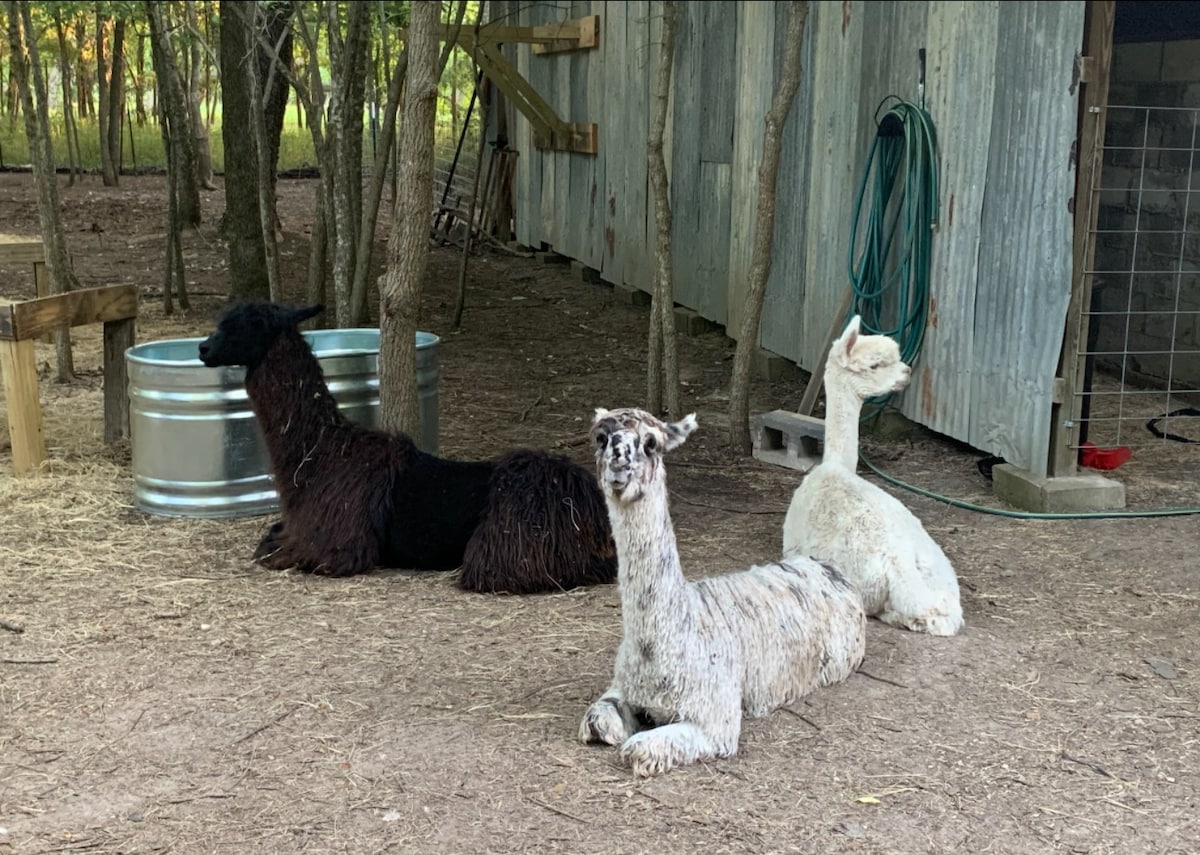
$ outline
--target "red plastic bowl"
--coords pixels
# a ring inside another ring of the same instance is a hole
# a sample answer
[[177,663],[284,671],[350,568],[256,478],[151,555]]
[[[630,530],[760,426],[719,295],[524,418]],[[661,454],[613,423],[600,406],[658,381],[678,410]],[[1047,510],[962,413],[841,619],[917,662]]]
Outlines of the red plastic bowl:
[[1080,464],[1086,467],[1107,470],[1115,469],[1131,458],[1131,447],[1125,446],[1106,448],[1098,448],[1090,441],[1085,441],[1080,447]]

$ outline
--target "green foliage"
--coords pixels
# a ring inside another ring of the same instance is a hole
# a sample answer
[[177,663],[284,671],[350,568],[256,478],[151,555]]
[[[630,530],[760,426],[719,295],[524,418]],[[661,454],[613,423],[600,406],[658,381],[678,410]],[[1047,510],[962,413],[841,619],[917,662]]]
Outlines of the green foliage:
[[[36,0],[30,4],[41,55],[50,72],[51,122],[56,163],[63,169],[68,163],[64,124],[61,111],[61,86],[57,69],[60,59],[54,13],[60,13],[67,35],[65,48],[73,80],[73,95],[78,98],[78,76],[82,70],[95,92],[95,17],[98,4],[106,17],[127,19],[130,26],[126,43],[126,64],[132,64],[139,31],[145,30],[145,4],[128,0]],[[474,86],[475,68],[469,56],[459,48],[454,49],[441,80],[437,116],[438,151],[456,146]],[[148,124],[132,127],[132,152],[128,125],[122,132],[122,164],[125,169],[165,168],[160,133],[152,115]],[[279,169],[283,171],[317,164],[309,131],[298,124],[294,104],[290,106],[281,141]],[[0,165],[28,164],[30,158],[22,120],[5,114],[0,115]],[[386,0],[377,6],[391,37],[391,57],[393,62],[403,49],[395,31],[407,28],[411,3]],[[94,118],[76,120],[84,170],[99,170],[99,135]],[[214,123],[209,132],[214,169],[223,171],[223,151],[220,123],[220,94],[217,90]],[[144,82],[144,104],[148,114],[152,109],[154,78],[147,49]],[[476,108],[463,155],[473,157],[478,131],[478,112]],[[364,158],[368,164],[373,160],[369,114],[364,112]],[[216,32],[220,32],[216,0],[199,0],[200,7],[210,15]],[[473,26],[478,14],[479,0],[469,0],[463,19],[463,27]],[[372,27],[372,55],[379,56],[382,30],[377,21]],[[316,4],[302,3],[301,10],[315,27],[319,16]],[[326,38],[320,38],[318,61],[323,69],[328,69]],[[444,3],[443,20],[453,21],[455,3]],[[295,61],[302,66],[307,60],[298,38]],[[134,91],[127,82],[125,95],[132,111]],[[380,70],[377,85],[386,86],[387,70]],[[7,51],[0,47],[0,67],[7,66]],[[182,27],[177,33],[180,49],[186,40]],[[215,76],[200,85],[219,87]],[[183,6],[176,0],[168,4],[177,10]],[[4,6],[0,4],[0,24],[4,23]]]

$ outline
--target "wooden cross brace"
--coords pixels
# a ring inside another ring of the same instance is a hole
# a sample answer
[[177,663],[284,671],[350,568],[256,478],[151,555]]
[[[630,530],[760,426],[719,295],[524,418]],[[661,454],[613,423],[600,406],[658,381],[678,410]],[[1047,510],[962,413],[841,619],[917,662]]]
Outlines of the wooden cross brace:
[[134,344],[138,299],[136,285],[118,285],[86,289],[19,302],[0,300],[0,367],[6,399],[9,433],[12,448],[14,474],[23,475],[32,471],[46,458],[33,339],[62,327],[102,323],[104,348],[104,407],[105,441],[110,443],[129,435],[128,371],[124,352]]

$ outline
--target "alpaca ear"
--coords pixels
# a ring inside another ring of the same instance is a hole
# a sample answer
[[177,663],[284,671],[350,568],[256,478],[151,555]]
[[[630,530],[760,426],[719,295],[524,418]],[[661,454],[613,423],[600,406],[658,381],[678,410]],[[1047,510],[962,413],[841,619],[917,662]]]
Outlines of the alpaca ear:
[[317,304],[309,307],[294,310],[292,314],[293,322],[297,325],[322,313],[325,309],[324,304]]
[[608,415],[610,411],[608,409],[601,407],[597,407],[594,411],[594,422],[598,421]]
[[860,333],[861,325],[861,316],[855,315],[850,321],[842,335],[841,340],[845,351],[848,356],[857,342]]
[[670,451],[684,443],[689,435],[697,428],[695,413],[691,413],[678,422],[667,424],[667,432],[666,449]]

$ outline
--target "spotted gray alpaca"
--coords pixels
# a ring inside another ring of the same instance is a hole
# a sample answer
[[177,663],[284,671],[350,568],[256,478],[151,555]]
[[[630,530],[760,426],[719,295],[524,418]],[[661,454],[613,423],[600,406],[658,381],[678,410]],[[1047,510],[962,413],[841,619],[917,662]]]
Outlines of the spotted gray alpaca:
[[760,717],[780,706],[794,703],[813,689],[846,679],[864,659],[866,618],[857,592],[833,565],[798,556],[735,573],[688,582],[683,575],[669,511],[664,455],[684,442],[697,425],[694,414],[669,424],[644,411],[627,408],[614,410],[597,409],[591,430],[599,480],[606,499],[617,548],[623,629],[610,687],[585,713],[578,732],[581,741],[620,745],[622,758],[639,777],[660,774],[676,766],[736,754],[743,716]]

